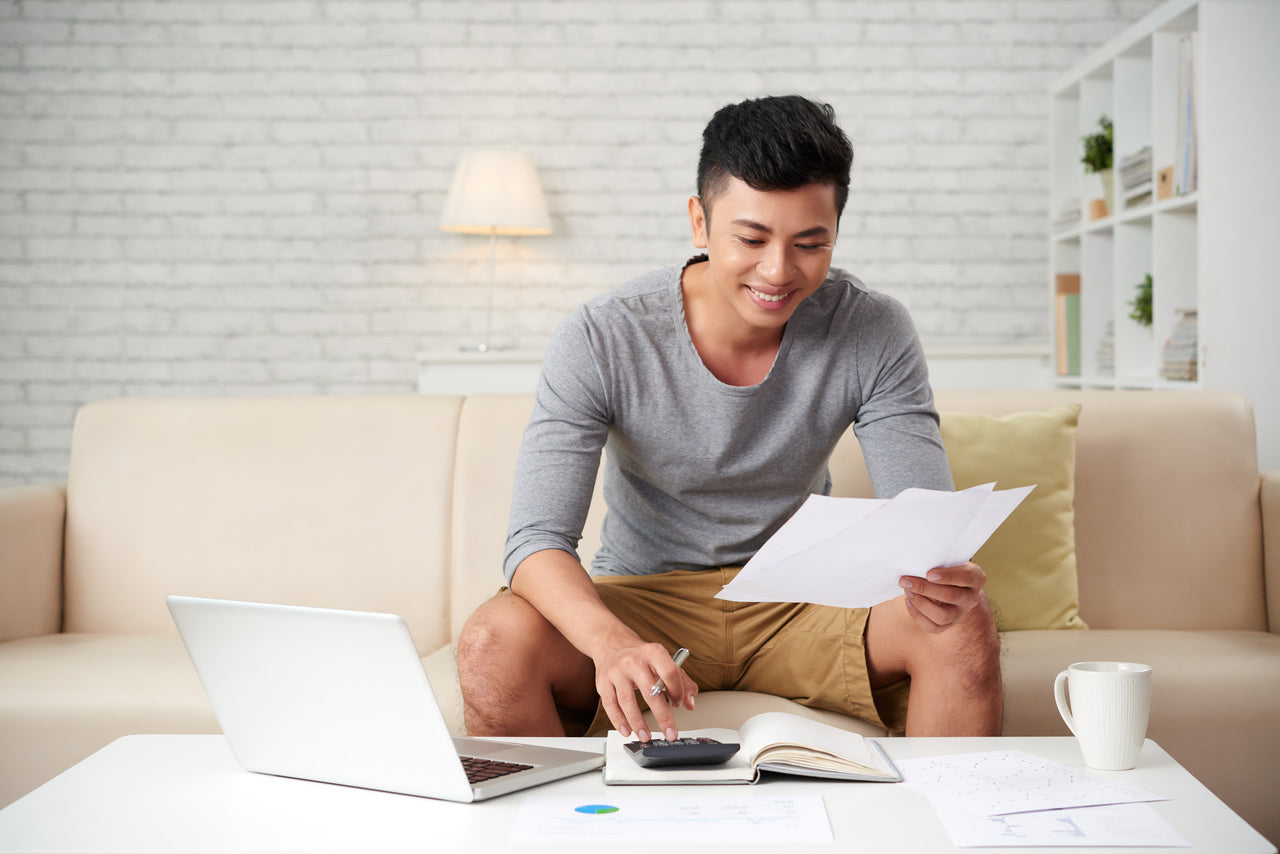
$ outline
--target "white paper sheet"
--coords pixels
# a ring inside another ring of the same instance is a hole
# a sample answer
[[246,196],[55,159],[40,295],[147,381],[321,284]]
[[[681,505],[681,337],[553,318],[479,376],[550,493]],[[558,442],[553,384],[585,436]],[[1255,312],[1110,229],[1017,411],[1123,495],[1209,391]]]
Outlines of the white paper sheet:
[[959,848],[980,847],[1189,847],[1189,843],[1161,816],[1148,804],[1125,804],[995,816],[979,816],[942,804],[935,804],[935,810],[954,844]]
[[1020,751],[992,751],[896,761],[907,785],[922,791],[936,804],[947,804],[981,817],[1080,807],[1167,800],[1167,798],[1045,760]]
[[610,792],[596,801],[585,795],[525,795],[513,826],[511,841],[518,843],[586,843],[600,849],[611,842],[646,843],[680,843],[685,847],[701,843],[759,844],[832,843],[833,837],[822,796],[773,796],[750,793],[718,796],[699,789],[696,796],[651,795],[639,792]]
[[716,595],[723,600],[749,602],[804,602],[842,607],[870,607],[903,594],[898,582],[902,575],[921,576],[934,567],[959,565],[969,560],[1035,486],[996,491],[992,483],[957,492],[909,489],[892,499],[855,499],[813,495],[757,552],[732,582]]

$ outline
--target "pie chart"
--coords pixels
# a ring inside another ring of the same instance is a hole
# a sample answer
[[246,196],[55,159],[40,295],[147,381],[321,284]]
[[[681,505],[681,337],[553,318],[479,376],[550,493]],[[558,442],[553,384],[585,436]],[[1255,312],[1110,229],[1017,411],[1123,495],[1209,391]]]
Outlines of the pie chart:
[[619,808],[615,806],[602,804],[589,804],[575,807],[575,812],[587,814],[599,815],[608,814],[619,812]]

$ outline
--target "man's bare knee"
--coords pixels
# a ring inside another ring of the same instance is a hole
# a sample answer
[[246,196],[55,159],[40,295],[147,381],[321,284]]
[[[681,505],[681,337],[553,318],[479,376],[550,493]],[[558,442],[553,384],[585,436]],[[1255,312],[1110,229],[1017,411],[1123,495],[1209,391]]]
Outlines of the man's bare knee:
[[950,646],[951,657],[975,683],[975,687],[990,686],[991,680],[998,688],[999,680],[999,662],[1001,644],[993,609],[984,593],[979,604],[954,626],[955,631],[951,638],[946,638],[944,633],[939,639]]
[[920,632],[918,642],[909,645],[907,674],[915,678],[939,678],[959,689],[962,695],[972,697],[998,696],[1002,692],[1000,662],[1001,643],[993,611],[984,594],[979,605],[946,630],[935,634]]
[[531,654],[530,633],[537,630],[537,621],[545,622],[531,607],[509,594],[504,594],[484,603],[467,619],[458,641],[458,660],[460,669],[486,669],[494,664],[507,661],[511,655]]
[[512,594],[503,594],[484,603],[466,622],[457,643],[457,660],[465,698],[469,687],[514,680],[525,683],[535,681],[548,652],[564,641],[556,630],[528,603]]
[[594,705],[594,666],[526,601],[508,592],[486,602],[468,620],[458,640],[458,667],[468,733],[475,735],[553,735],[560,726],[557,706],[574,709]]
[[[470,734],[491,734],[504,732],[506,712],[521,702],[527,687],[528,666],[538,646],[530,636],[536,613],[524,603],[506,593],[483,604],[466,622],[457,642],[458,677],[463,698],[467,729]],[[526,679],[516,679],[519,673],[526,673]]]
[[872,609],[867,628],[868,661],[873,687],[882,687],[906,676],[917,677],[935,673],[954,679],[958,671],[980,673],[989,672],[994,665],[997,682],[1000,642],[992,609],[984,593],[978,605],[956,622],[941,631],[927,632],[910,616],[903,600],[897,599]]

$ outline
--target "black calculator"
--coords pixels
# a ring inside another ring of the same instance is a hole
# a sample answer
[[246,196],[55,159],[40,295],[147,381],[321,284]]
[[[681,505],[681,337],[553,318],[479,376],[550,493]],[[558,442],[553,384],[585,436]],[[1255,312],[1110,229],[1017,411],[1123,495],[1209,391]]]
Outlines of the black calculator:
[[739,751],[740,745],[736,743],[723,743],[715,739],[687,737],[670,740],[655,739],[647,742],[633,741],[625,744],[635,761],[643,767],[652,767],[702,765],[712,765],[724,763]]

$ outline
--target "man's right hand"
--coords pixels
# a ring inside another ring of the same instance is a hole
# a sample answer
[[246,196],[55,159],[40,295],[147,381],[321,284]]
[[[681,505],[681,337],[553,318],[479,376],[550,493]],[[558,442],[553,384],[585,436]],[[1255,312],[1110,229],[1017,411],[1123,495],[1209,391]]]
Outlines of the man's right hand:
[[[698,689],[696,685],[672,659],[672,654],[660,644],[640,642],[638,638],[633,642],[613,647],[596,657],[596,687],[604,709],[614,727],[626,738],[634,732],[639,740],[648,741],[650,737],[636,693],[640,692],[647,702],[665,739],[673,740],[679,736],[672,709],[682,707],[693,709]],[[660,678],[666,690],[650,697],[651,688]]]
[[[578,650],[593,662],[596,671],[595,688],[613,727],[627,738],[634,732],[641,741],[650,737],[636,694],[642,693],[664,736],[672,740],[679,735],[671,707],[693,708],[698,686],[672,661],[672,652],[658,643],[646,643],[604,605],[586,569],[572,556],[562,551],[544,550],[527,557],[514,574],[510,589],[528,602]],[[660,677],[667,691],[649,698],[650,689]]]

